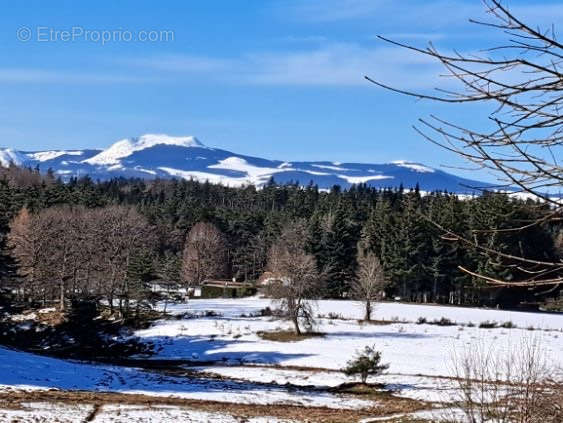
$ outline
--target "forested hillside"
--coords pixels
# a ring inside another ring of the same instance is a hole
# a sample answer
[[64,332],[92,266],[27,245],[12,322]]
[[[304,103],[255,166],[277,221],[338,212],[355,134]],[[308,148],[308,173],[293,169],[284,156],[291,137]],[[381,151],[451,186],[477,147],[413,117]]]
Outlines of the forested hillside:
[[[255,281],[266,269],[270,248],[287,225],[298,220],[306,224],[308,234],[305,242],[307,253],[313,255],[324,276],[323,297],[340,298],[350,295],[350,286],[356,277],[358,248],[372,252],[380,259],[389,282],[385,295],[408,301],[511,306],[523,303],[537,303],[559,294],[553,290],[545,293],[539,289],[494,288],[458,269],[459,265],[482,274],[509,280],[526,277],[515,263],[454,239],[438,229],[439,225],[496,250],[540,260],[553,260],[562,255],[562,224],[538,224],[521,231],[490,231],[520,227],[543,215],[547,207],[537,202],[512,199],[503,194],[487,193],[472,199],[461,199],[444,191],[421,196],[417,189],[380,190],[360,185],[342,191],[337,185],[329,192],[320,191],[314,186],[277,185],[273,182],[259,190],[254,187],[234,188],[183,180],[151,181],[119,179],[97,183],[87,178],[61,183],[50,174],[40,175],[38,171],[13,167],[0,170],[0,226],[2,251],[0,269],[3,288],[19,288],[18,295],[40,302],[84,297],[102,299],[147,299],[146,282],[157,279],[187,283],[195,280],[185,260],[191,260],[186,241],[197,226],[217,238],[216,248],[209,250],[207,268],[214,271],[208,277]],[[222,265],[211,266],[209,259]]]

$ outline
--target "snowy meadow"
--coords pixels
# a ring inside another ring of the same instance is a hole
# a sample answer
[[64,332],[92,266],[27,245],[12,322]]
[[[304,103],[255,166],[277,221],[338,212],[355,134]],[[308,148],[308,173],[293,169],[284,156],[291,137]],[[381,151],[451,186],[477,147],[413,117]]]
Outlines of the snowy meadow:
[[[480,346],[501,356],[509,354],[531,338],[538,343],[554,368],[563,367],[563,315],[393,303],[377,303],[373,323],[360,321],[363,314],[362,304],[350,301],[320,301],[315,304],[316,323],[314,329],[317,334],[291,343],[265,339],[264,333],[291,331],[291,323],[263,312],[275,307],[269,299],[254,298],[193,300],[187,303],[167,305],[168,318],[155,321],[149,328],[136,331],[133,336],[153,346],[153,355],[135,357],[139,365],[97,364],[62,360],[0,348],[0,383],[3,395],[24,392],[81,391],[137,396],[230,404],[263,406],[262,414],[279,406],[331,410],[349,410],[353,419],[388,418],[439,419],[445,409],[459,398],[453,358]],[[343,374],[341,370],[357,351],[370,345],[382,353],[383,362],[390,366],[383,375],[368,378],[368,382],[386,395],[385,400],[373,395],[359,395],[338,389],[357,380]],[[32,421],[34,415],[46,415],[47,411],[67,422],[63,405],[46,407],[43,400],[29,401],[27,409],[4,411],[4,417]],[[134,408],[121,409],[111,402],[95,412],[94,421],[126,421],[110,419],[142,412]],[[156,420],[189,413],[181,404],[165,404],[151,412]],[[209,421],[229,421],[241,411],[231,410],[218,416],[208,416]],[[390,399],[401,404],[395,411],[379,414]],[[281,413],[274,413],[268,421],[289,417]],[[94,410],[85,405],[81,410],[86,416]]]

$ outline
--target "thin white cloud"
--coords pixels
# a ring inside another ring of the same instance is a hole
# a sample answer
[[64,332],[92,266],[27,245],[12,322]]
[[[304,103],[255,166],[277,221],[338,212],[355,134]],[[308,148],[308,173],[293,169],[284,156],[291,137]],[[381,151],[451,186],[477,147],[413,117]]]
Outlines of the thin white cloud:
[[336,44],[313,50],[299,52],[251,55],[249,61],[248,72],[242,76],[247,83],[269,85],[353,86],[367,85],[363,75],[371,75],[378,78],[406,84],[411,88],[416,88],[428,87],[429,76],[438,74],[436,65],[429,59],[420,55],[416,55],[402,49],[386,47],[371,49],[351,44]]
[[[212,58],[187,56],[183,58],[179,56],[172,61],[166,58],[156,57],[130,60],[133,66],[144,66],[150,69],[158,69],[163,77],[173,78],[186,73],[198,73],[202,79],[209,79],[225,83],[253,85],[351,86],[366,86],[364,74],[392,83],[400,83],[402,87],[415,88],[428,88],[436,79],[440,69],[438,65],[428,57],[410,52],[402,48],[390,47],[367,48],[354,44],[329,44],[316,48],[304,49],[297,51],[267,52],[248,54],[236,59]],[[201,66],[181,66],[182,63],[204,63],[217,64],[216,68]],[[212,70],[226,70],[223,72],[208,72]]]

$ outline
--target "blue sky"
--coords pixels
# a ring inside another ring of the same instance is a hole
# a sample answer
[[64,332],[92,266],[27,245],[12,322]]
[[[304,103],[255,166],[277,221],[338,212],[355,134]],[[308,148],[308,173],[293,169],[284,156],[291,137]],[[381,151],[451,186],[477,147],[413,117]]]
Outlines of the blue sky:
[[[434,113],[457,122],[474,124],[487,115],[486,107],[447,107],[403,97],[376,87],[363,80],[363,74],[408,89],[427,90],[440,84],[438,67],[426,60],[375,39],[378,34],[422,46],[431,40],[438,48],[470,51],[495,45],[501,38],[493,31],[467,23],[468,18],[484,17],[480,0],[316,0],[174,1],[158,2],[137,0],[96,2],[40,1],[5,2],[0,19],[0,140],[2,146],[26,150],[65,148],[103,148],[122,138],[149,133],[197,136],[205,144],[250,155],[291,160],[329,160],[367,162],[386,162],[399,159],[418,161],[437,167],[463,164],[458,158],[423,141],[411,128],[416,119]],[[528,21],[546,24],[563,22],[563,4],[558,0],[511,1],[507,4]],[[139,41],[141,32],[156,37],[157,41]],[[104,32],[114,38],[104,43],[95,38]],[[63,39],[62,31],[74,32],[74,40]]]

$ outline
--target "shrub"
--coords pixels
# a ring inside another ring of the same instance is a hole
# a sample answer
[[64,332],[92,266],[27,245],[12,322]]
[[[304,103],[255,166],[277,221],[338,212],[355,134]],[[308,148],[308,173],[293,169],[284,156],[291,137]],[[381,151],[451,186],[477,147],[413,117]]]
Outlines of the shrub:
[[420,324],[425,324],[427,323],[427,319],[424,317],[419,317],[417,321],[417,324],[422,325]]
[[479,324],[479,328],[489,329],[493,329],[497,327],[497,323],[493,321],[487,321],[484,321]]
[[516,325],[511,321],[505,321],[501,326],[502,328],[509,329],[516,328]]
[[434,320],[432,323],[432,324],[440,326],[454,326],[456,322],[452,322],[449,318],[443,317],[439,320]]
[[268,305],[267,307],[260,310],[260,316],[265,317],[271,316],[274,314],[272,310]]
[[369,375],[379,375],[390,366],[381,364],[381,352],[375,350],[375,347],[366,346],[363,350],[358,351],[353,359],[349,361],[343,371],[348,376],[360,375],[362,384],[365,384]]
[[563,384],[556,369],[551,365],[554,357],[549,357],[540,342],[541,338],[526,337],[508,351],[483,341],[474,343],[459,353],[454,352],[453,359],[454,388],[452,400],[457,407],[452,407],[447,410],[443,420],[450,422],[468,422],[483,423],[487,422],[506,423],[520,422],[533,423],[563,423]]

